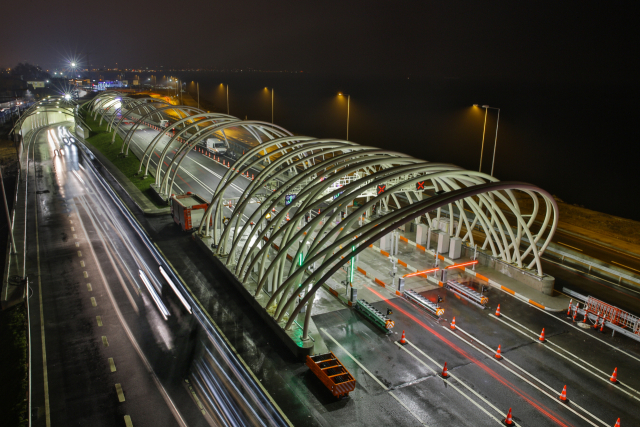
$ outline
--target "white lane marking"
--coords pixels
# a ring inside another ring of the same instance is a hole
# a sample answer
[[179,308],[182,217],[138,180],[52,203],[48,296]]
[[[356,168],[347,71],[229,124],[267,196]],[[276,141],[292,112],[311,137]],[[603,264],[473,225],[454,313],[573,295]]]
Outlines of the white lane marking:
[[[105,288],[110,299],[113,307],[125,332],[131,343],[141,359],[166,403],[179,425],[183,427],[188,427],[175,405],[160,382],[150,364],[141,349],[123,317],[118,305],[111,291],[110,287],[102,269],[92,245],[89,245],[93,256],[96,263]],[[79,216],[81,225],[86,236],[87,234],[83,222]]]
[[557,243],[564,246],[577,250],[581,252],[583,252],[583,250],[573,246],[563,243],[558,241]]
[[[449,371],[449,375],[456,380],[462,385],[496,411],[499,415],[504,415],[502,410],[498,408],[486,399],[472,388],[463,382],[455,375]],[[438,366],[438,363],[410,341],[406,340],[408,344],[425,357],[429,359],[434,365]],[[521,425],[523,423],[518,423]]]
[[[491,418],[495,420],[499,425],[503,425],[501,421],[495,417],[484,408],[475,401],[465,394],[460,389],[450,382],[447,382],[447,386],[449,386],[459,393]],[[401,345],[396,341],[395,344],[401,349],[411,356],[437,376],[439,373],[433,369],[422,360],[412,353],[408,351],[405,347]],[[495,409],[495,407],[485,400],[485,399],[478,395],[479,397]],[[461,385],[465,385],[463,383],[458,380]],[[447,381],[449,380],[442,379],[442,381]],[[450,374],[452,378],[456,378],[455,377]],[[418,349],[417,348],[411,344],[414,348]]]
[[[571,400],[571,407],[564,405],[557,397],[560,393],[552,387],[544,382],[540,379],[513,362],[509,360],[503,355],[501,361],[494,358],[495,349],[492,349],[488,346],[479,340],[463,330],[458,326],[456,326],[456,330],[460,331],[474,341],[480,344],[486,348],[491,352],[488,358],[529,384],[557,403],[571,411],[590,424],[594,426],[597,425],[572,408],[573,407],[577,408],[590,416],[607,427],[609,425],[598,418],[577,404],[576,404],[575,400]],[[550,394],[521,375],[503,364],[502,361],[506,362],[517,369],[535,380],[542,385],[556,394],[555,396]],[[476,347],[472,345],[453,332],[449,327],[441,326],[446,330],[472,347],[479,351],[486,356],[486,353],[482,352]]]
[[389,392],[388,394],[390,395],[402,406],[412,415],[424,426],[427,427],[429,426],[426,423],[422,421],[420,417],[416,414],[399,399],[393,392]]
[[640,358],[628,353],[609,343],[601,339],[594,335],[587,332],[580,328],[575,326],[571,323],[563,321],[548,311],[544,310],[532,305],[532,307],[546,314],[556,320],[564,324],[572,327],[582,333],[605,344],[610,347],[640,362]]
[[633,268],[617,262],[615,261],[610,261],[613,263],[623,267],[627,269],[629,269],[640,273],[640,270],[636,269]]
[[84,180],[82,179],[78,173],[74,170],[72,171],[73,173],[82,184],[85,184]]
[[[343,351],[365,372],[381,386],[385,391],[389,391],[388,387],[387,387],[377,378],[360,362],[350,353],[333,337],[323,328],[319,329],[328,337]],[[400,400],[393,392],[388,392],[391,396],[424,426],[428,427],[414,412],[403,403]]]
[[351,358],[355,363],[373,379],[386,391],[389,389],[375,376],[350,353],[336,340],[323,328],[319,329],[326,334],[335,344],[347,354],[347,356]]
[[[547,339],[546,338],[546,343],[554,346],[562,350],[580,361],[591,368],[595,371],[600,373],[606,377],[604,378],[600,377],[580,364],[551,348],[547,347],[547,349],[555,353],[561,357],[585,370],[606,383],[610,383],[609,379],[611,375],[603,371],[581,358]],[[490,314],[490,317],[494,318],[525,336],[531,339],[535,342],[539,343],[538,338],[534,338],[529,336],[515,327],[507,323],[493,314]],[[535,335],[536,333],[503,314],[499,317],[504,317],[522,328]],[[640,394],[638,391],[627,385],[620,382],[620,385],[625,387],[639,394]],[[640,401],[640,398],[624,390],[620,390],[635,399]]]

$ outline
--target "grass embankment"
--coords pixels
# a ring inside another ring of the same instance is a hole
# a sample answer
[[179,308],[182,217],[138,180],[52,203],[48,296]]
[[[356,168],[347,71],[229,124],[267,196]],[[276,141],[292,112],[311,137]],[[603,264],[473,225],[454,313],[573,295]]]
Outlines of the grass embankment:
[[127,177],[156,208],[164,208],[167,206],[157,201],[150,187],[154,182],[154,178],[150,176],[144,179],[136,175],[139,169],[140,164],[140,160],[130,152],[129,156],[123,157],[120,153],[123,141],[120,135],[116,135],[116,140],[112,144],[112,132],[107,132],[107,123],[103,120],[101,126],[99,118],[95,120],[90,116],[85,115],[83,118],[87,124],[91,127],[90,137],[85,140],[97,149]]
[[27,368],[28,364],[27,355],[27,331],[26,308],[24,304],[19,304],[0,312],[0,340],[2,351],[0,351],[0,395],[0,411],[3,426],[27,426],[27,397],[28,387]]

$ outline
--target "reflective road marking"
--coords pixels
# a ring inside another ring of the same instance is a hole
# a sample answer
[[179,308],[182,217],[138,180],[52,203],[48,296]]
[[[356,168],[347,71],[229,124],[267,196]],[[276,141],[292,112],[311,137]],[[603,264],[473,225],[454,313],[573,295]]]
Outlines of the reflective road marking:
[[118,397],[119,402],[124,402],[125,400],[124,394],[120,383],[116,383],[115,386]]
[[96,307],[97,305],[97,301],[96,303],[95,297],[91,297],[91,303],[93,307]]
[[103,326],[102,319],[101,321],[101,316],[96,316],[98,326],[101,327]]
[[111,372],[115,372],[116,371],[116,367],[113,358],[108,358],[109,364],[110,364],[110,368]]
[[105,347],[108,347],[109,345],[108,341],[106,336],[102,336],[102,341]]
[[91,283],[87,283],[87,287],[88,291],[92,292],[90,291],[92,291],[92,287]]

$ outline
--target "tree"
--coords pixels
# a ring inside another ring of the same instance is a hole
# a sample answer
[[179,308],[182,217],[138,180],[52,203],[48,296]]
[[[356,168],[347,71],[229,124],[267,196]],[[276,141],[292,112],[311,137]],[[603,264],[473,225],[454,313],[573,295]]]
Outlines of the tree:
[[11,70],[11,75],[15,77],[25,81],[34,80],[46,80],[51,78],[50,74],[44,71],[40,66],[34,65],[27,63],[20,63]]

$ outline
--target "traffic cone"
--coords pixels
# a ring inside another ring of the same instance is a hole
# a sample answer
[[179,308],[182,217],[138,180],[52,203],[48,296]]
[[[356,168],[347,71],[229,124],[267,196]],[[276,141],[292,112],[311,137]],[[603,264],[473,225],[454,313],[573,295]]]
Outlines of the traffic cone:
[[605,318],[603,317],[601,324],[600,331],[600,332],[604,333]]
[[495,358],[498,359],[502,359],[501,350],[501,346],[500,344],[495,355]]
[[539,341],[541,342],[545,342],[545,329],[543,328],[541,333],[539,337]]
[[618,382],[617,377],[617,367],[616,367],[611,377],[610,376],[610,381],[615,384],[619,383]]
[[586,308],[585,307],[585,312],[583,320],[582,324],[583,323],[587,323],[588,312]]
[[567,317],[571,317],[572,304],[572,300],[571,298],[569,305],[567,313]]
[[563,389],[559,398],[561,401],[565,402],[567,401],[566,390],[566,384],[563,388]]
[[444,366],[442,373],[440,375],[441,377],[446,379],[450,376],[448,372],[447,365],[447,361],[446,363],[445,361]]
[[401,345],[405,345],[406,344],[405,331],[403,330],[401,338],[399,341],[399,342]]
[[576,318],[578,313],[578,304],[577,302],[575,309],[572,321],[575,323],[576,322]]
[[251,179],[254,180],[254,174],[252,174]]
[[512,409],[510,408],[506,417],[503,421],[504,424],[510,426],[510,425],[514,425],[514,423],[512,419]]
[[595,329],[599,328],[598,327],[599,322],[600,318],[600,312],[598,311],[596,320],[593,327]]
[[451,324],[451,326],[450,324],[451,329],[455,330],[456,328],[455,322],[455,318],[454,316]]
[[500,316],[500,305],[499,303],[496,311],[495,314],[496,317],[498,317]]
[[286,217],[286,221],[290,221],[289,213],[287,211]]
[[614,427],[621,427],[620,420],[620,418],[618,418],[616,423]]

